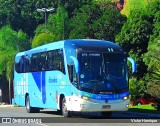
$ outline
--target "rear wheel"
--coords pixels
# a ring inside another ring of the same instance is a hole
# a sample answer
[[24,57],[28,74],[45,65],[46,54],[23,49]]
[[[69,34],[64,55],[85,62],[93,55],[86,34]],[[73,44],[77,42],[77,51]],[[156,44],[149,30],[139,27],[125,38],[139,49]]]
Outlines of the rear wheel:
[[30,106],[30,100],[29,95],[27,95],[26,100],[26,109],[28,113],[37,113],[41,110],[39,108],[35,108]]
[[62,101],[62,115],[65,117],[71,117],[71,111],[68,111],[67,109],[67,105],[65,97],[64,97]]

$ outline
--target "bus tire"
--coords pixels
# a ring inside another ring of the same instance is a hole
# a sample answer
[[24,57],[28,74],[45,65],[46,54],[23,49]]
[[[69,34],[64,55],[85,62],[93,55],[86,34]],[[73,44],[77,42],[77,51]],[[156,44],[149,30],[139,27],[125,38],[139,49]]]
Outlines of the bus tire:
[[62,101],[62,115],[65,117],[71,117],[71,111],[69,111],[67,110],[67,106],[65,96]]
[[112,112],[101,112],[102,117],[106,118],[110,118],[112,116]]
[[29,113],[37,113],[41,110],[39,108],[35,108],[30,106],[30,100],[29,95],[27,95],[26,100],[26,111]]

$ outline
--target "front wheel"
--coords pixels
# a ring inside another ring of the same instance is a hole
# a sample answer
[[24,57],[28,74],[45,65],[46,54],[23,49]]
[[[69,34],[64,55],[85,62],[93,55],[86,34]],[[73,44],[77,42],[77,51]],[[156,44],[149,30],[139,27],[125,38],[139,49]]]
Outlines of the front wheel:
[[67,99],[63,98],[62,103],[62,115],[65,117],[71,117],[71,111],[68,111],[67,109],[67,105],[66,100]]
[[30,101],[29,94],[26,98],[26,111],[29,113],[37,113],[41,110],[39,108],[35,108],[30,106]]

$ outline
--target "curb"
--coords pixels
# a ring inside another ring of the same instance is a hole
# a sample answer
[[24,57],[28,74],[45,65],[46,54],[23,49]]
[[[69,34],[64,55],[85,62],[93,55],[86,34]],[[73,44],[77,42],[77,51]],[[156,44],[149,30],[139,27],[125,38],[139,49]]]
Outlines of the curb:
[[0,108],[5,107],[14,107],[14,105],[0,105]]

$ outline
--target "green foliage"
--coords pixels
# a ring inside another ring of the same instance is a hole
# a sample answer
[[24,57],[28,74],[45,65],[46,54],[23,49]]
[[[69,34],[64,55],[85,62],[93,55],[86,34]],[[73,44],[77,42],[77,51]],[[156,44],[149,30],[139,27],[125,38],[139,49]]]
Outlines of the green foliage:
[[126,18],[119,13],[116,9],[111,7],[107,8],[101,8],[101,6],[96,4],[92,4],[94,5],[89,5],[83,6],[80,10],[76,12],[75,16],[71,19],[70,24],[71,30],[69,38],[89,38],[100,39],[104,39],[112,41],[114,41],[115,37],[115,35],[117,35],[121,28]]
[[160,97],[160,87],[159,82],[157,83],[154,78],[154,81],[152,78],[154,77],[149,78],[151,79],[148,84],[146,92],[149,94],[150,94],[155,97],[159,99]]
[[68,16],[68,14],[66,10],[62,7],[60,6],[59,8],[58,6],[57,13],[50,16],[48,20],[48,24],[47,27],[51,33],[52,32],[56,36],[55,41],[58,40],[59,40],[63,39],[68,38],[68,19],[69,21]]
[[43,45],[53,41],[55,37],[53,34],[49,33],[40,33],[42,34],[38,34],[33,40],[32,44],[32,48],[36,48],[35,47]]
[[80,9],[81,7],[85,5],[89,5],[93,3],[91,2],[94,0],[58,0],[58,4],[57,2],[58,6],[57,4],[58,8],[59,6],[63,6],[66,11],[67,11],[68,15],[69,18],[73,17],[75,11]]
[[94,33],[92,29],[93,25],[93,22],[99,18],[102,14],[101,10],[100,10],[99,6],[95,5],[85,5],[76,12],[75,16],[71,19],[70,24],[71,29],[69,38],[94,38]]
[[121,13],[127,16],[129,16],[132,11],[135,10],[142,10],[146,8],[147,8],[147,6],[152,2],[156,0],[125,0],[126,2],[126,4],[122,10]]
[[120,0],[93,0],[93,3],[100,5],[101,10],[102,9],[105,9],[109,7],[110,8],[115,8],[115,6],[114,2],[118,2]]
[[155,74],[153,75],[159,77],[157,78],[160,82],[160,68],[159,70],[160,66],[160,35],[158,36],[152,41],[150,41],[148,48],[148,52],[144,55],[144,59],[143,59],[146,64],[148,66],[148,70],[151,74]]
[[106,8],[101,17],[93,23],[94,34],[95,38],[100,39],[104,39],[112,41],[115,41],[115,37],[120,31],[123,25],[126,20],[126,18],[119,13],[115,8]]
[[49,8],[54,7],[55,4],[56,3],[51,0],[44,1],[42,0],[35,0],[37,1],[29,0],[1,0],[0,9],[0,19],[1,19],[0,23],[0,27],[2,27],[6,25],[10,24],[13,29],[17,31],[18,31],[21,29],[30,36],[33,36],[33,32],[39,23],[44,23],[44,12],[40,13],[35,10],[38,8],[45,8],[43,7]]
[[143,79],[137,80],[137,78],[131,78],[129,81],[129,89],[132,96],[133,97],[142,95],[145,91],[146,89],[146,85],[144,80]]
[[14,58],[17,52],[24,50],[29,48],[29,44],[27,35],[25,34],[21,31],[17,32],[12,30],[10,26],[6,26],[0,29],[0,48],[1,52],[0,59],[0,73],[1,75],[3,71],[6,71],[6,75],[7,79],[12,78],[13,76],[13,70]]
[[[160,1],[159,3],[158,1],[154,3],[154,8],[153,6],[151,7],[155,9],[153,9],[152,14],[150,10],[150,12],[152,15],[152,17],[154,17],[153,23],[154,23],[153,33],[150,37],[150,39],[148,47],[148,52],[144,54],[143,59],[148,68],[148,73],[146,75],[146,80],[148,87],[147,93],[148,92],[154,96],[156,97],[160,97],[160,79],[160,48],[160,17]],[[156,9],[158,10],[156,13]],[[154,16],[153,14],[154,12]]]
[[[151,3],[145,6],[147,7],[140,10],[141,9],[134,9],[130,14],[127,20],[127,21],[122,28],[120,33],[116,36],[116,42],[121,45],[129,56],[136,60],[138,69],[138,71],[136,75],[137,79],[137,84],[141,84],[139,85],[143,87],[145,82],[145,88],[147,88],[147,92],[155,96],[155,89],[159,90],[156,85],[160,82],[160,74],[159,67],[160,69],[159,63],[160,59],[159,58],[160,54],[159,49],[160,51],[160,45],[159,40],[160,34],[159,36],[160,27],[159,29],[160,23],[159,25],[160,19],[160,11],[159,13],[160,7],[160,2],[156,0],[153,2],[149,2]],[[130,84],[131,86],[131,90],[133,93],[131,94],[137,94],[138,87],[134,86],[132,80]],[[141,83],[141,78],[144,78],[142,82]],[[157,97],[158,96],[160,94],[156,93]]]
[[143,59],[147,66],[148,66],[148,70],[152,76],[152,74],[156,77],[157,75],[157,79],[158,79],[160,83],[160,62],[159,64],[160,58],[160,35],[159,33],[160,29],[159,25],[160,27],[160,10],[155,14],[154,23],[153,35],[150,36],[150,39],[148,47],[148,52],[145,54]]
[[122,28],[120,33],[116,36],[116,43],[120,44],[124,49],[129,56],[135,59],[137,63],[138,66],[137,67],[138,70],[137,75],[139,78],[143,77],[145,72],[146,72],[146,67],[144,63],[142,58],[142,54],[146,53],[148,45],[149,39],[150,34],[152,34],[152,31],[153,27],[148,20],[148,18],[145,13],[145,11],[140,11],[136,10],[131,13],[132,14],[128,17],[127,21]]

